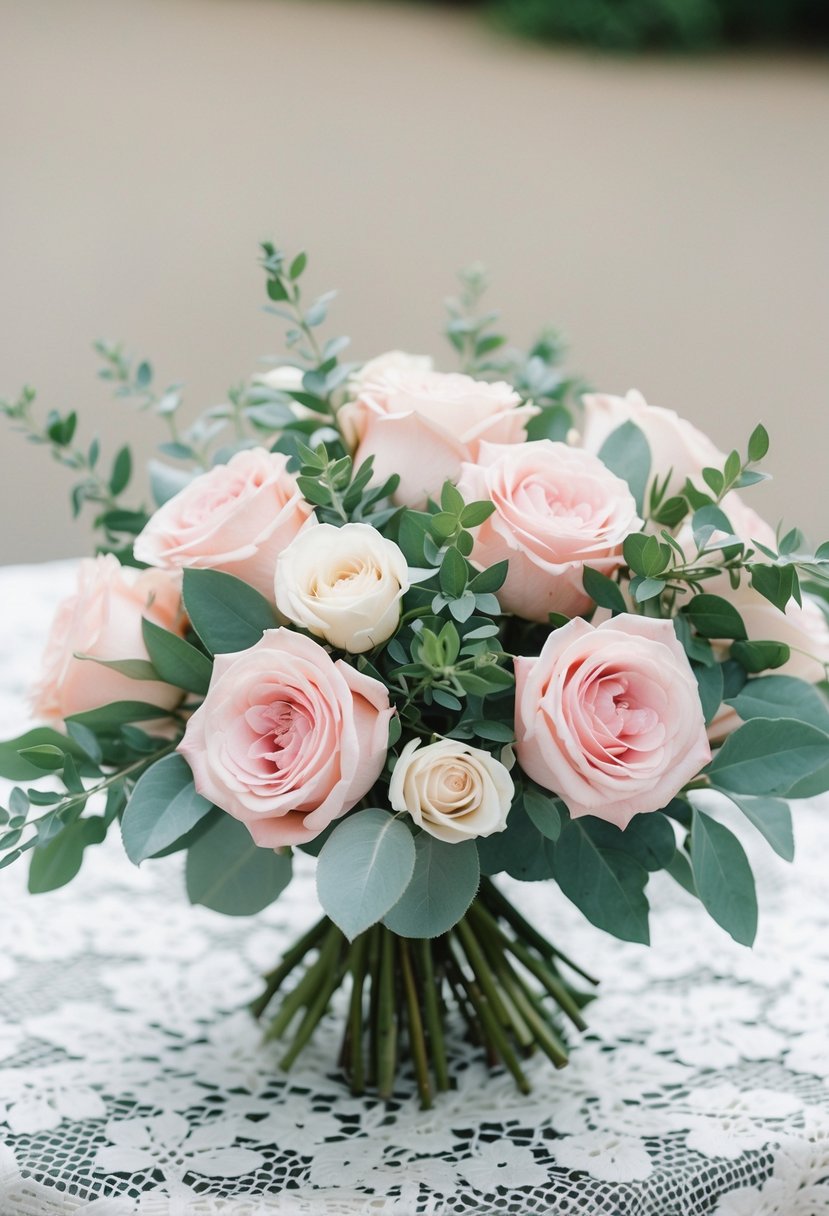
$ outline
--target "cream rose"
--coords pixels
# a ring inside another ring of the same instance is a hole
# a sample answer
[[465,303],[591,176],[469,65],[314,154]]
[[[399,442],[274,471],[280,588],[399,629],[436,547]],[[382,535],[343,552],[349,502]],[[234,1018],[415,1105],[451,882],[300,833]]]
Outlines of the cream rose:
[[559,442],[541,440],[518,445],[481,444],[477,464],[463,464],[458,487],[466,501],[492,500],[496,511],[474,532],[475,542],[471,558],[484,569],[503,559],[509,559],[508,575],[497,597],[503,609],[531,620],[546,622],[551,611],[573,616],[585,611],[591,603],[582,586],[583,569],[586,564],[609,576],[622,563],[621,546],[626,536],[640,528],[635,501],[626,483],[609,471],[595,455]]
[[611,433],[628,421],[635,423],[645,435],[651,451],[651,481],[658,476],[661,480],[670,472],[668,494],[679,493],[687,478],[699,483],[703,467],[722,468],[726,457],[705,434],[671,410],[648,404],[640,392],[631,389],[624,397],[602,394],[584,395],[584,425],[581,444],[584,449],[597,454]]
[[364,653],[388,639],[399,623],[401,598],[409,588],[408,564],[400,548],[368,524],[350,523],[340,527],[321,524],[303,531],[278,558],[275,581],[276,605],[285,618],[334,646],[354,654]]
[[136,541],[133,552],[138,560],[162,569],[207,568],[228,572],[253,586],[272,601],[276,558],[308,523],[313,514],[311,505],[302,498],[294,478],[287,470],[287,456],[257,448],[238,451],[226,465],[218,465],[197,477],[156,511]]
[[259,642],[245,652],[216,656],[207,698],[190,719],[179,749],[192,769],[197,791],[246,825],[257,845],[273,848],[309,841],[358,802],[379,778],[387,753],[388,724],[393,712],[386,687],[340,660],[336,661],[312,638],[282,628],[267,631]]
[[337,418],[358,464],[373,455],[376,481],[382,481],[397,472],[401,479],[394,501],[412,507],[423,507],[428,497],[438,495],[445,480],[455,480],[463,461],[476,461],[482,440],[506,444],[519,443],[525,438],[526,421],[538,411],[532,405],[520,405],[520,397],[509,384],[474,381],[470,376],[390,367],[375,378],[363,383],[355,400],[344,404]]
[[182,691],[159,681],[136,681],[112,669],[75,656],[82,654],[106,661],[149,658],[142,636],[142,617],[170,632],[182,633],[179,590],[174,579],[160,571],[123,567],[112,554],[80,562],[76,591],[59,605],[43,657],[42,674],[33,694],[33,711],[37,717],[55,721],[117,701],[138,700],[166,709],[173,709],[182,698]]
[[596,628],[577,618],[550,634],[538,658],[516,658],[516,752],[520,766],[538,784],[562,797],[573,818],[591,814],[624,829],[635,814],[661,809],[707,764],[711,756],[696,680],[670,621],[622,614]]
[[406,744],[395,764],[389,789],[391,807],[398,812],[406,811],[422,829],[438,839],[452,843],[504,831],[514,794],[513,782],[505,766],[485,751],[451,739],[444,739],[425,745],[417,738]]
[[433,359],[427,355],[416,355],[398,350],[392,350],[383,353],[367,361],[353,376],[350,382],[351,386],[357,390],[377,380],[390,371],[419,372],[433,372]]

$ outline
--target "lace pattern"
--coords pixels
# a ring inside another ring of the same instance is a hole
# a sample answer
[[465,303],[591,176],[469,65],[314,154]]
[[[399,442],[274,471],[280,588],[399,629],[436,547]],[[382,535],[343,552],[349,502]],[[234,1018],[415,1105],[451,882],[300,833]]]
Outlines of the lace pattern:
[[[25,866],[0,872],[0,1214],[8,1216],[242,1216],[365,1213],[465,1216],[469,1213],[576,1216],[829,1216],[829,921],[824,850],[829,850],[829,802],[797,809],[798,860],[788,868],[758,838],[751,853],[761,885],[761,930],[753,953],[736,946],[663,874],[652,884],[654,947],[650,950],[605,938],[548,885],[510,885],[515,901],[602,977],[602,996],[589,1010],[590,1032],[574,1045],[571,1066],[557,1074],[544,1059],[531,1063],[532,1095],[518,1095],[508,1074],[488,1075],[472,1050],[458,1043],[458,1087],[423,1114],[405,1083],[391,1105],[351,1097],[333,1070],[339,1027],[331,1015],[289,1076],[277,1070],[278,1050],[267,1046],[242,1006],[258,991],[259,975],[316,915],[312,861],[301,858],[296,880],[277,904],[255,919],[232,920],[186,904],[179,858],[131,868],[115,838],[89,854],[72,886],[42,897],[25,894]],[[73,576],[68,564],[0,570],[0,734],[18,733],[25,714],[25,692],[55,602]]]

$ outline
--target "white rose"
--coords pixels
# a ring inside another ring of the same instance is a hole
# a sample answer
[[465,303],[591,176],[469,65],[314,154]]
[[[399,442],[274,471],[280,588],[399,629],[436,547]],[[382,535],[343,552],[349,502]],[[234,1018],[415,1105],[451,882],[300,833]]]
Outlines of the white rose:
[[485,751],[451,739],[445,739],[423,746],[416,738],[405,746],[394,767],[389,792],[391,805],[395,811],[407,811],[421,828],[436,838],[451,843],[504,831],[514,794],[513,782],[505,766]]
[[[289,365],[281,365],[264,372],[255,374],[252,378],[252,383],[263,385],[271,389],[286,393],[303,390],[303,373],[302,369]],[[297,420],[318,419],[322,426],[322,420],[317,412],[296,401],[290,401],[289,408]]]
[[584,396],[584,427],[581,446],[596,455],[612,431],[630,420],[645,434],[651,452],[651,484],[656,476],[662,479],[670,473],[668,494],[679,493],[687,478],[698,482],[704,467],[722,468],[726,457],[705,434],[671,410],[648,404],[640,392],[632,390],[622,397],[605,394],[589,394]]
[[341,527],[325,524],[313,526],[284,550],[277,561],[275,587],[277,607],[287,619],[334,646],[354,654],[363,653],[385,641],[394,633],[400,619],[400,601],[410,585],[406,559],[399,547],[368,524],[350,523]]

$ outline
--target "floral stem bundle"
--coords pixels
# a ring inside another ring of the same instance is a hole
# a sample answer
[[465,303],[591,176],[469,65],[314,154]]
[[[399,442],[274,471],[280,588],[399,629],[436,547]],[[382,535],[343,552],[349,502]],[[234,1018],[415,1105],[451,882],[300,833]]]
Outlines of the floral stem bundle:
[[740,829],[759,834],[785,859],[794,855],[791,803],[829,789],[829,544],[812,548],[797,528],[772,528],[746,503],[770,444],[759,424],[744,449],[724,453],[688,422],[640,397],[595,394],[561,372],[561,342],[547,331],[525,352],[507,345],[492,313],[478,313],[483,275],[467,272],[445,328],[461,370],[435,371],[431,358],[392,352],[364,363],[342,361],[348,339],[321,336],[332,294],[305,301],[306,257],[262,246],[268,308],[286,327],[286,356],[185,425],[180,384],[156,389],[151,365],[101,343],[102,375],[120,398],[159,418],[165,433],[149,469],[150,500],[131,497],[135,463],[126,445],[106,462],[97,439],[80,443],[75,412],[38,414],[32,389],[0,405],[12,424],[74,474],[73,511],[93,508],[98,555],[80,565],[76,592],[58,608],[31,703],[41,725],[0,746],[0,775],[13,783],[0,814],[0,867],[28,855],[30,891],[44,892],[72,880],[87,850],[116,830],[134,864],[182,852],[189,900],[232,916],[255,916],[289,885],[297,851],[314,857],[321,917],[278,961],[253,1009],[290,1069],[325,1017],[342,1018],[341,1066],[353,1091],[392,1096],[398,1075],[413,1076],[425,1107],[452,1083],[452,1042],[463,1033],[526,1090],[525,1056],[540,1051],[561,1068],[597,982],[516,910],[499,877],[553,884],[597,927],[627,941],[649,942],[649,876],[665,870],[736,940],[750,946],[758,926],[757,896]]

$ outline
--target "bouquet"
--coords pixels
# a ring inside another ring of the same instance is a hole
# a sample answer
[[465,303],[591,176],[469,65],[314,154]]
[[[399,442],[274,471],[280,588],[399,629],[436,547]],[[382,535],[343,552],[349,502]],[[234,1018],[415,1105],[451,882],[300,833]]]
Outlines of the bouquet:
[[467,272],[445,329],[461,370],[437,372],[430,358],[391,352],[362,364],[343,361],[348,339],[320,337],[332,294],[305,301],[306,257],[262,246],[269,311],[286,324],[286,354],[187,426],[181,422],[181,386],[156,390],[152,368],[101,342],[102,377],[167,430],[149,470],[152,506],[128,498],[134,472],[128,446],[105,462],[97,440],[80,444],[75,412],[38,415],[31,389],[0,406],[13,425],[74,473],[73,510],[91,506],[101,541],[55,619],[32,704],[41,725],[0,748],[0,774],[15,783],[0,816],[0,867],[30,854],[29,890],[44,892],[72,880],[87,849],[117,830],[134,864],[184,851],[188,898],[228,915],[254,916],[290,883],[295,850],[314,856],[321,915],[269,973],[253,1011],[284,1044],[283,1067],[290,1068],[333,1002],[344,1022],[340,1065],[354,1091],[390,1096],[401,1060],[413,1073],[424,1107],[451,1084],[452,1037],[464,1031],[526,1091],[525,1055],[540,1050],[559,1068],[597,981],[515,908],[500,879],[555,883],[595,926],[628,941],[648,942],[650,873],[665,869],[737,942],[751,944],[758,924],[754,879],[742,843],[698,792],[716,790],[786,859],[794,853],[789,801],[829,789],[829,624],[829,544],[812,550],[798,529],[774,530],[749,507],[743,493],[762,480],[769,436],[758,424],[745,449],[723,453],[688,422],[634,394],[600,395],[560,371],[561,341],[547,331],[525,352],[507,345],[493,313],[480,312],[483,273]]

